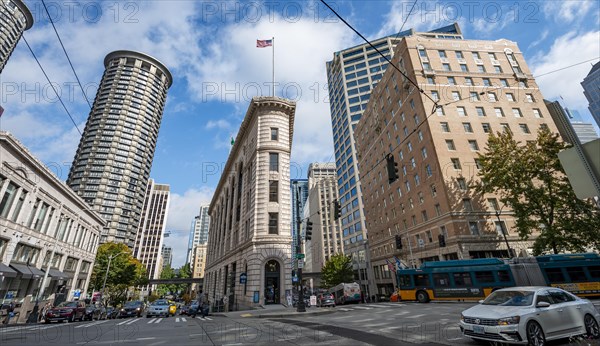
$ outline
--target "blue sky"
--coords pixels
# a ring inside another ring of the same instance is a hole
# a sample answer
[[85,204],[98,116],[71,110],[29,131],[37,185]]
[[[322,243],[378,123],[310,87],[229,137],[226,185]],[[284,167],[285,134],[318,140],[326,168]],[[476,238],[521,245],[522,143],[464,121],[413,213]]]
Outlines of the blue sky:
[[[326,84],[325,62],[332,59],[333,52],[363,42],[318,1],[170,1],[45,1],[91,103],[103,71],[103,60],[107,53],[121,49],[138,50],[158,58],[169,68],[174,77],[173,87],[169,90],[151,175],[159,183],[171,184],[172,197],[167,227],[173,233],[165,242],[174,247],[174,265],[183,265],[190,224],[201,203],[209,202],[228,154],[230,138],[235,135],[252,96],[270,94],[268,83],[271,79],[271,48],[255,48],[256,40],[275,37],[275,63],[276,95],[294,98],[298,103],[294,136],[291,177],[305,177],[307,164],[316,161],[333,161],[333,147]],[[591,59],[596,63],[600,54],[600,2],[593,0],[546,1],[450,1],[418,1],[404,28],[423,31],[458,22],[466,39],[509,39],[518,43],[535,76]],[[11,132],[62,179],[66,179],[80,136],[52,91],[25,44],[21,40],[0,78],[1,92],[0,103],[6,110],[0,121],[0,129]],[[34,15],[35,25],[24,34],[52,81],[56,85],[78,127],[83,130],[89,110],[45,12],[41,0],[25,0]],[[414,1],[363,1],[330,1],[331,5],[362,33],[372,39],[398,32]],[[590,62],[540,77],[537,81],[545,98],[554,99],[562,96],[567,107],[577,110],[588,120],[589,114],[580,83],[591,67]]]

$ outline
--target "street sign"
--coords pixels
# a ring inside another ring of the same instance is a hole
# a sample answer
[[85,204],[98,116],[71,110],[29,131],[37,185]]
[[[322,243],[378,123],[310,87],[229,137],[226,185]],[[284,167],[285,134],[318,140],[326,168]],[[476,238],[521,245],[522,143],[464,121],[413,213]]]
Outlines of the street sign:
[[6,299],[13,299],[14,297],[14,291],[8,291],[6,294],[5,300]]
[[240,276],[240,284],[245,284],[247,281],[247,274],[245,273],[241,273]]
[[298,260],[298,268],[301,269],[302,269],[304,264],[304,260],[303,259],[299,259],[301,260]]
[[81,290],[79,289],[78,289],[74,291],[74,298],[80,298],[81,294]]
[[303,259],[305,258],[305,254],[299,253],[300,254],[296,254],[296,258],[299,259]]
[[298,277],[297,276],[293,276],[292,278],[292,282],[294,283],[298,282]]

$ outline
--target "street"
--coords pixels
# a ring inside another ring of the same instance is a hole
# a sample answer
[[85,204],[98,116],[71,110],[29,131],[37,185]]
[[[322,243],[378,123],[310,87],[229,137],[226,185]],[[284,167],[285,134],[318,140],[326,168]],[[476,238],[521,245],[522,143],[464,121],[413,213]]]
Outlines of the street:
[[[139,345],[216,345],[231,346],[254,345],[337,345],[341,346],[368,345],[478,345],[478,343],[461,336],[457,323],[460,312],[473,304],[469,303],[374,303],[322,308],[310,307],[306,315],[266,318],[246,317],[242,314],[227,316],[210,316],[204,319],[181,316],[166,318],[137,318],[84,322],[13,326],[0,329],[0,345],[112,345],[116,344]],[[598,345],[599,343],[586,340],[562,341],[548,343],[552,346],[567,345]],[[310,314],[317,311],[326,313]]]

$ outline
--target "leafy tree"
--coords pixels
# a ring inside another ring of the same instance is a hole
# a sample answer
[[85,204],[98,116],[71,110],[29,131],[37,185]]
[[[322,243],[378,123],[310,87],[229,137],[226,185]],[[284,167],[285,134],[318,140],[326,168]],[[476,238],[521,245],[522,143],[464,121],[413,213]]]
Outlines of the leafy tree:
[[354,279],[354,274],[351,262],[351,257],[343,254],[335,254],[326,262],[321,271],[322,288],[329,288],[342,283],[352,282]]
[[554,134],[544,127],[538,133],[536,140],[523,144],[515,140],[510,132],[498,133],[489,137],[485,153],[478,156],[482,167],[478,173],[481,182],[477,187],[478,191],[485,193],[496,193],[504,204],[510,206],[516,219],[516,227],[521,239],[528,239],[535,231],[540,232],[534,243],[534,254],[536,255],[550,251],[557,253],[565,251],[584,252],[589,246],[599,250],[600,240],[599,226],[600,216],[592,201],[585,201],[577,199],[558,158],[558,153],[569,146],[560,140],[558,134]]
[[[113,304],[117,304],[125,301],[128,287],[147,284],[148,281],[145,267],[136,259],[132,256],[131,251],[126,245],[114,243],[106,243],[99,246],[96,257],[95,263],[92,271],[90,287],[95,291],[101,291],[103,287],[105,278],[106,278],[106,286],[104,296],[105,301]],[[110,258],[110,268],[107,267]]]

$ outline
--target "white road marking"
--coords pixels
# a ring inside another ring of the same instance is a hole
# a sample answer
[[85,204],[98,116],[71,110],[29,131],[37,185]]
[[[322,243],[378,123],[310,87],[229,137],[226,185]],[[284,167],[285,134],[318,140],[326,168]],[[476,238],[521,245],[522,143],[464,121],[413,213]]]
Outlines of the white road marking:
[[137,318],[133,320],[126,323],[128,325],[130,325],[140,320],[141,320],[141,318]]
[[37,328],[40,326],[33,326],[25,327],[15,326],[17,327],[12,327],[4,328],[0,329],[0,334],[9,332],[14,331],[25,330]]
[[160,323],[163,319],[164,318],[158,318],[155,322],[156,324]]
[[153,340],[157,338],[154,337],[146,337],[142,338],[138,338],[135,340],[139,341],[148,340]]
[[101,324],[107,322],[107,320],[100,320],[102,321],[97,321],[81,325],[79,325],[73,328],[87,328]]
[[357,320],[351,321],[354,323],[359,323],[364,322],[371,321],[374,319],[368,318],[370,319]]
[[182,322],[186,322],[187,321],[186,318],[183,317],[181,318]]
[[353,311],[353,309],[343,308],[339,308],[338,310],[347,312],[348,311]]
[[411,318],[412,319],[422,317],[426,315],[424,314],[416,314],[418,315],[407,316],[407,318]]
[[355,306],[354,309],[367,310],[373,309],[369,307]]
[[404,304],[398,303],[379,303],[379,305],[389,306],[396,307],[404,306]]
[[151,320],[147,322],[147,324],[154,323],[154,321],[158,320],[156,318],[152,318]]
[[176,319],[176,323],[180,322],[180,318],[178,316]]

